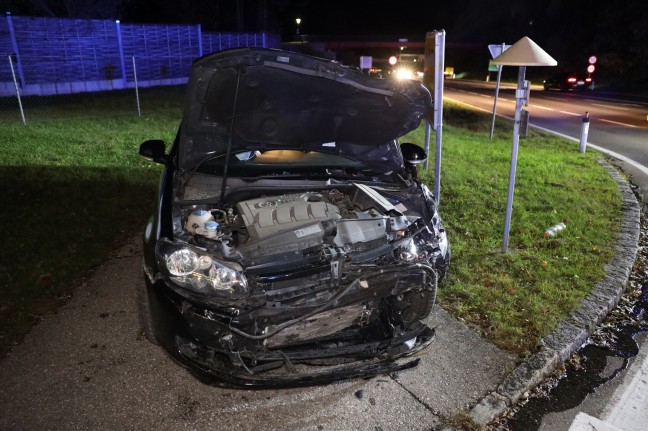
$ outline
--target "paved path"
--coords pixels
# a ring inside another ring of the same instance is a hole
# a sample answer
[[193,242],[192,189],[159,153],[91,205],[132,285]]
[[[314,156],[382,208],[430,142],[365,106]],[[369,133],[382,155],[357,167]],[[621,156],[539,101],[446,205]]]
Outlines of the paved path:
[[[298,430],[429,430],[476,402],[495,388],[514,367],[514,357],[497,349],[437,307],[429,323],[437,327],[437,336],[418,367],[401,373],[395,378],[384,376],[316,387],[280,390],[237,390],[216,388],[202,384],[177,364],[159,348],[148,343],[138,329],[135,301],[135,282],[140,275],[141,249],[136,243],[121,249],[97,271],[90,281],[79,288],[72,299],[54,315],[46,316],[10,354],[0,362],[0,429],[40,430],[45,429],[175,429]],[[362,397],[355,395],[362,389]]]

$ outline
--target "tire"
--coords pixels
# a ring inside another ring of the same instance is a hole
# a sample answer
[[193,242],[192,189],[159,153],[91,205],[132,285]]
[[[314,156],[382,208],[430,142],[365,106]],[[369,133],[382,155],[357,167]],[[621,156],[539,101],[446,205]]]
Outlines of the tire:
[[143,273],[137,284],[137,307],[140,326],[144,335],[149,342],[155,345],[159,345],[156,333],[156,329],[154,313],[154,308],[151,301],[156,299],[152,297],[150,290],[151,289],[145,275]]

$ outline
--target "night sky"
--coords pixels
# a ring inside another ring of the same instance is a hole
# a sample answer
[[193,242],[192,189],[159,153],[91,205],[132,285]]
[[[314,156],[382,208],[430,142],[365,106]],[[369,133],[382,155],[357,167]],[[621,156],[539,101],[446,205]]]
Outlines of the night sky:
[[323,35],[354,38],[380,36],[388,40],[423,38],[427,31],[445,29],[447,43],[493,44],[506,43],[511,44],[527,35],[566,67],[579,67],[592,54],[600,58],[599,66],[611,76],[621,76],[620,81],[648,89],[648,72],[645,66],[648,55],[648,20],[645,15],[645,0],[578,0],[472,0],[456,1],[420,0],[373,2],[346,0],[195,0],[182,2],[177,0],[5,0],[5,9],[16,15],[51,16],[76,18],[119,19],[123,22],[201,24],[203,31],[222,32],[254,32],[265,31],[280,34],[285,41],[295,38],[297,17],[301,18],[300,33],[307,36]]

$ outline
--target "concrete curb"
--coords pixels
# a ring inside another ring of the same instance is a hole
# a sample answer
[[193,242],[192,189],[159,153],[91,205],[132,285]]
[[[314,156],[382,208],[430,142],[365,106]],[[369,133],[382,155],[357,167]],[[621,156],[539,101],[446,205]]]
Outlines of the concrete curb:
[[532,389],[553,372],[558,365],[566,360],[571,354],[579,349],[596,327],[611,311],[618,304],[634,264],[638,247],[640,223],[640,206],[628,183],[611,165],[604,161],[599,161],[617,183],[622,194],[622,207],[623,215],[615,257],[605,266],[606,276],[592,290],[577,309],[558,326],[556,330],[541,341],[541,349],[521,364],[501,383],[497,389],[480,400],[467,414],[478,425],[484,426],[500,415],[526,392]]

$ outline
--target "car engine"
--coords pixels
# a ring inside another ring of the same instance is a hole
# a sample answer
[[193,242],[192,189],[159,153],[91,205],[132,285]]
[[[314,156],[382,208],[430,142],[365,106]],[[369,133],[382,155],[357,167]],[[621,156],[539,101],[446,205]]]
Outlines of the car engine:
[[[245,268],[267,272],[286,270],[312,263],[313,259],[321,261],[330,261],[343,257],[355,263],[374,261],[404,246],[410,249],[416,248],[416,244],[410,244],[415,234],[423,234],[428,239],[439,236],[439,226],[425,224],[421,215],[408,209],[405,203],[398,199],[385,197],[371,187],[356,183],[351,191],[343,192],[337,189],[259,197],[238,202],[233,208],[189,208],[185,210],[184,229],[189,241],[193,241],[223,259],[239,263]],[[426,249],[416,250],[416,256],[400,253],[406,261],[426,260],[436,253],[432,249],[436,242],[418,241]]]

